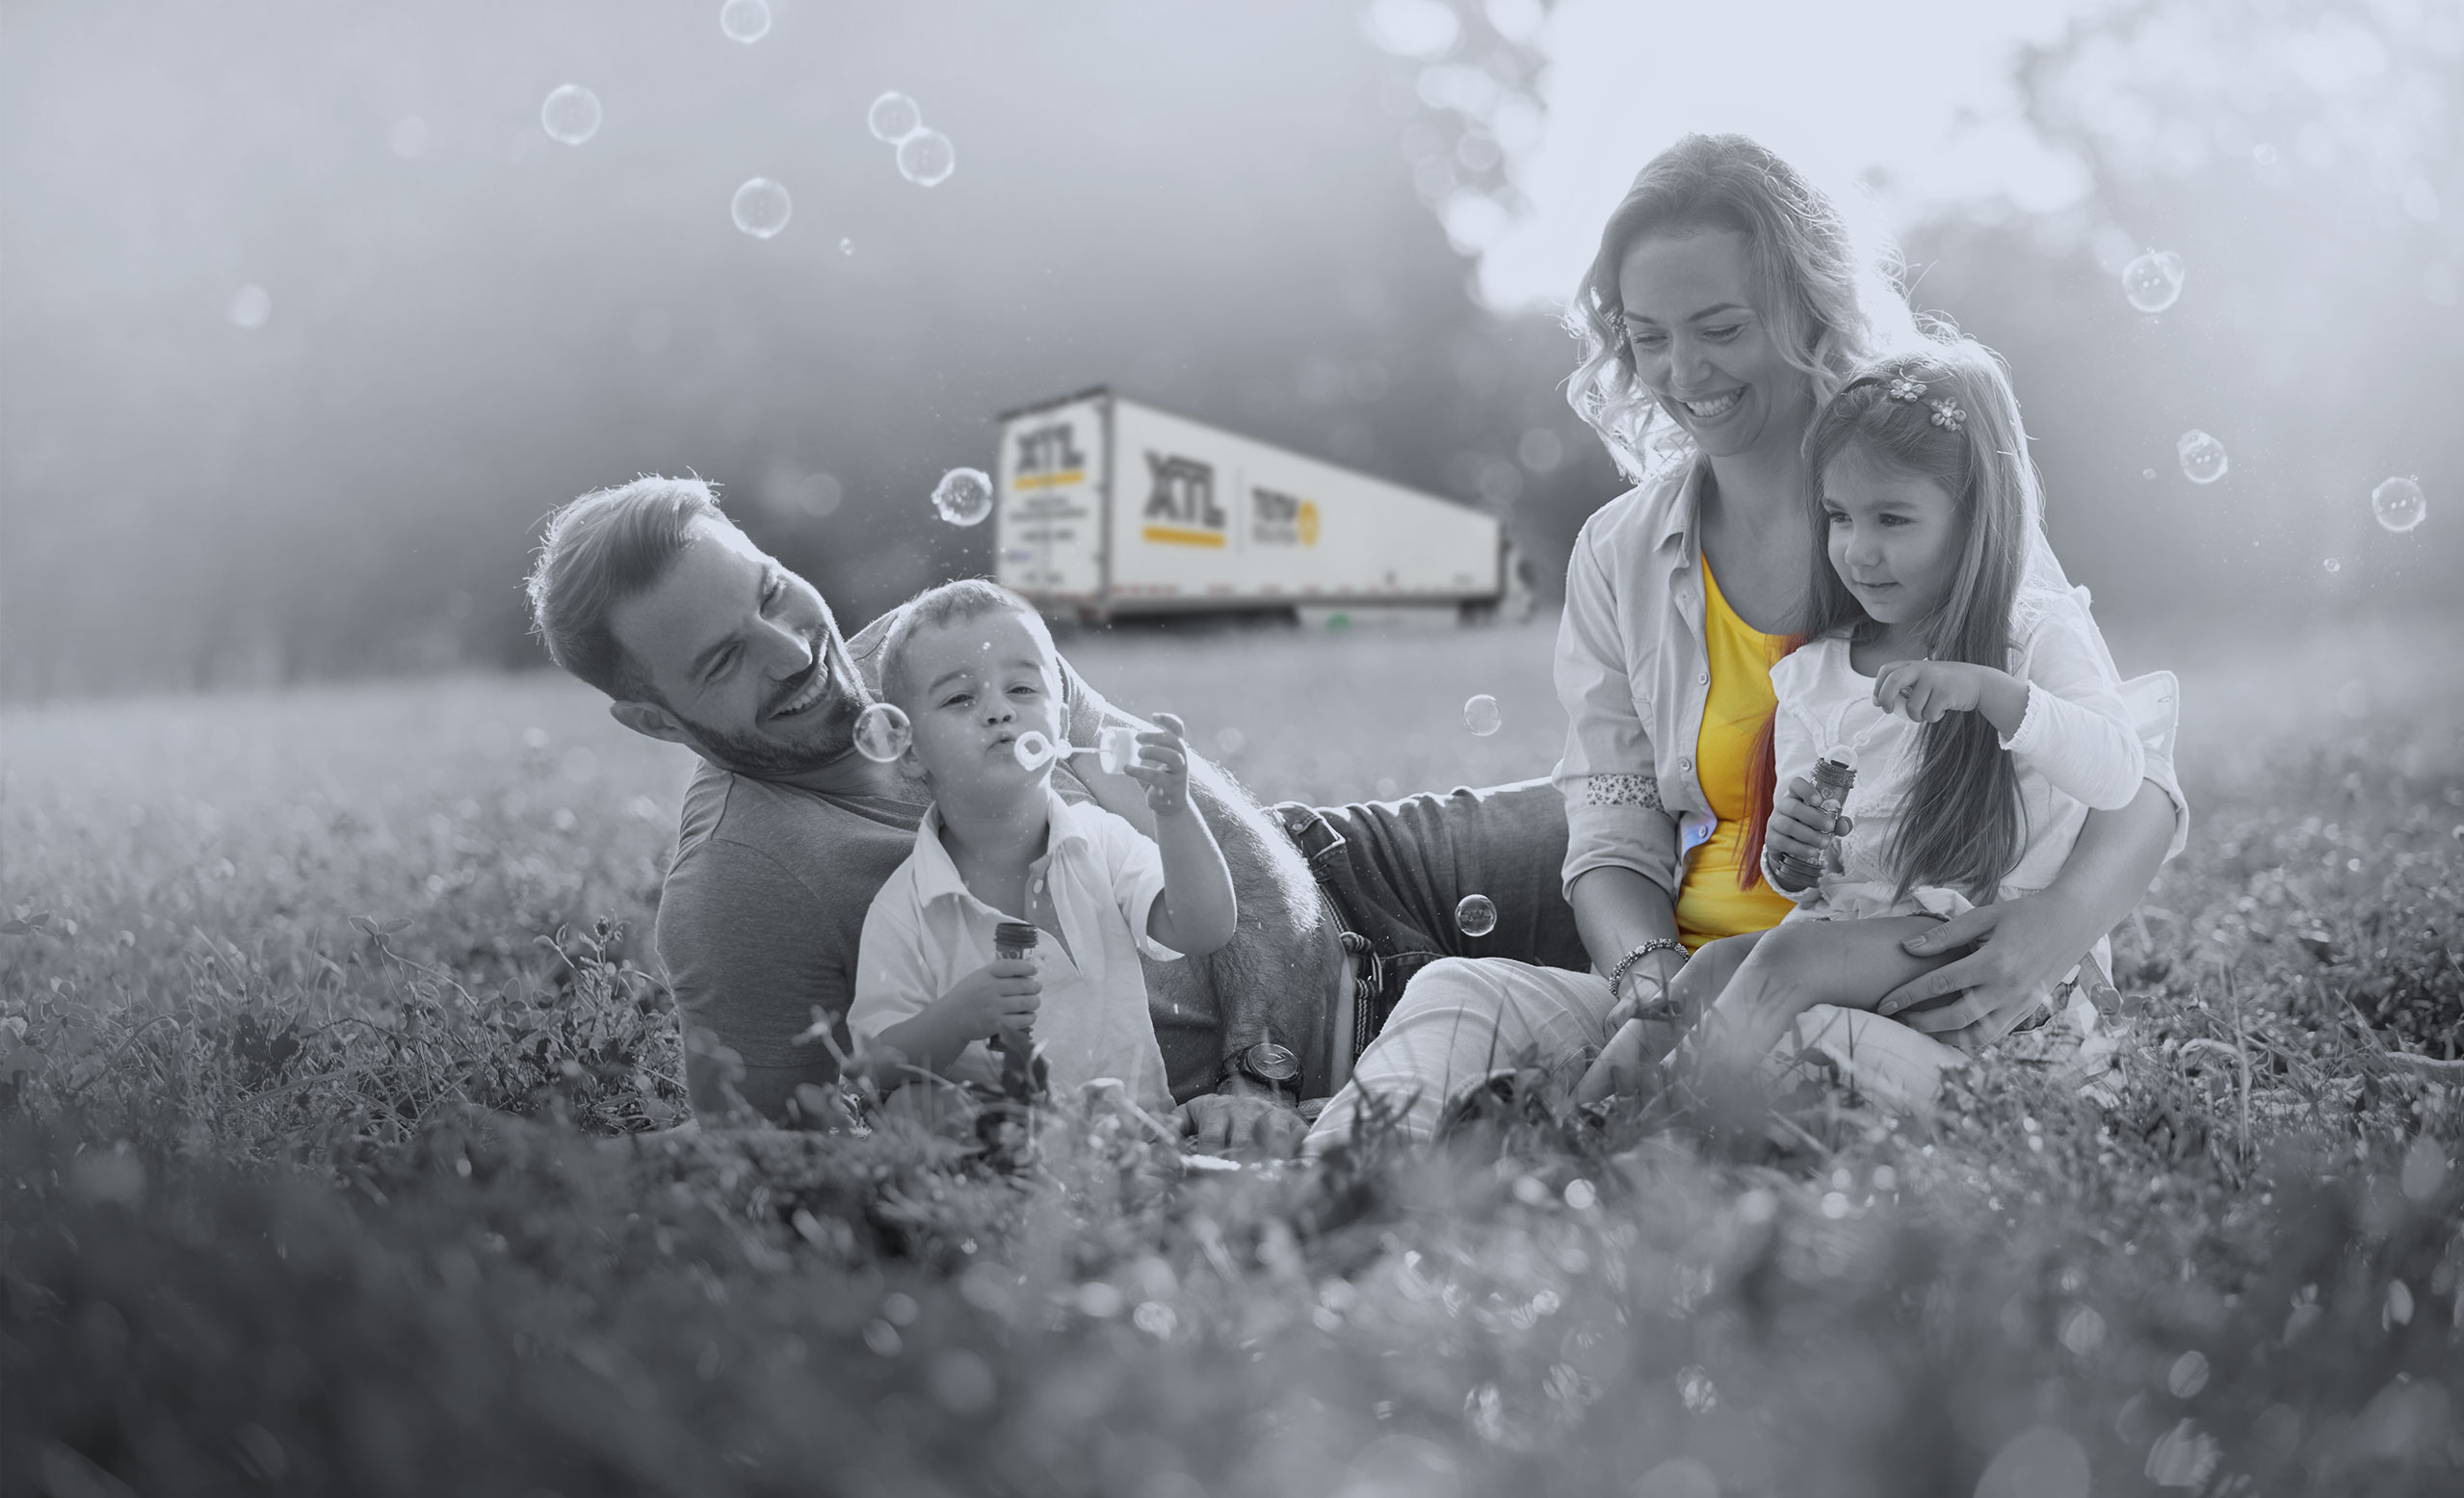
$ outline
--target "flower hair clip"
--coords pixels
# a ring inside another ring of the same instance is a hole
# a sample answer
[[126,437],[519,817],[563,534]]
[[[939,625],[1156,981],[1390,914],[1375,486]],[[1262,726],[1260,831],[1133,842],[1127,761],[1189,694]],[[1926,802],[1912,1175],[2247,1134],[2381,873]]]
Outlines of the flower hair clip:
[[1920,399],[1927,391],[1927,385],[1908,375],[1902,374],[1890,379],[1886,393],[1895,401],[1912,403]]
[[1949,399],[1937,399],[1931,403],[1931,413],[1928,419],[1933,425],[1954,434],[1960,431],[1966,414],[1963,409]]

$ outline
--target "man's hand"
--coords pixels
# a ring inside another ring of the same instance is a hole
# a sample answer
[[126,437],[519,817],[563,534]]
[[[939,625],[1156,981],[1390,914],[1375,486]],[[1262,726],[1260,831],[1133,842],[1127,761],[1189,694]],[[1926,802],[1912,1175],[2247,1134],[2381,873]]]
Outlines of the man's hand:
[[1971,909],[1902,942],[1904,949],[1920,957],[1956,951],[1973,945],[1975,950],[1884,995],[1876,1011],[1972,1055],[2002,1038],[2031,1013],[2040,997],[2085,955],[2095,936],[2081,937],[2075,911],[2050,890]]
[[1137,734],[1138,757],[1122,767],[1123,772],[1145,787],[1147,806],[1160,815],[1176,813],[1190,805],[1188,754],[1185,741],[1186,727],[1182,721],[1169,713],[1158,713],[1155,718],[1158,727]]
[[1291,1156],[1307,1131],[1307,1122],[1274,1091],[1244,1079],[1235,1078],[1217,1093],[1193,1098],[1178,1111],[1183,1129],[1191,1138],[1191,1147],[1201,1151],[1254,1150],[1271,1159]]
[[1814,801],[1814,785],[1802,776],[1793,779],[1776,800],[1766,828],[1766,879],[1772,877],[1769,860],[1774,852],[1786,853],[1817,867],[1829,867],[1834,861],[1831,855],[1837,838],[1846,834],[1854,826],[1851,818],[1827,814]]

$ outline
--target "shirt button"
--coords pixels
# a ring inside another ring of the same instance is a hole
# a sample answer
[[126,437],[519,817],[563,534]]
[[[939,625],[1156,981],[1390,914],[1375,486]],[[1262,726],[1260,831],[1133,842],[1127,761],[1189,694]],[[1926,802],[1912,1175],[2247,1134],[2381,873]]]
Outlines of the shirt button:
[[1691,762],[1690,758],[1681,759],[1679,767],[1682,772],[1691,772]]
[[1033,881],[1032,887],[1034,891],[1038,893],[1042,892],[1045,886],[1044,881],[1040,877]]
[[1707,671],[1698,673],[1698,685],[1707,685],[1709,677]]

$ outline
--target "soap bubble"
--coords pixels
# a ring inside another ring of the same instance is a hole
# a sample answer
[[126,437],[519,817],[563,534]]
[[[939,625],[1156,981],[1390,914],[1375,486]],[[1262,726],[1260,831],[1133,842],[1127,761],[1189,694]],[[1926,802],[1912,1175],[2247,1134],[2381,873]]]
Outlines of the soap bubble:
[[2163,312],[2179,299],[2185,278],[2185,264],[2180,254],[2169,251],[2148,251],[2133,259],[2124,267],[2121,277],[2127,300],[2136,309],[2149,313]]
[[893,145],[922,129],[923,122],[920,108],[914,100],[901,92],[889,92],[878,96],[868,110],[868,124],[872,134],[879,140]]
[[961,467],[948,471],[936,485],[931,496],[934,507],[944,521],[955,526],[972,526],[981,523],[989,516],[993,506],[993,489],[990,478],[983,470]]
[[955,171],[955,147],[949,137],[935,129],[918,129],[898,143],[896,159],[899,171],[907,180],[929,188],[948,179]]
[[720,21],[722,31],[729,39],[741,43],[749,44],[757,41],[767,35],[772,25],[772,14],[765,0],[725,0],[721,12]]
[[853,748],[866,758],[878,763],[894,762],[904,753],[912,742],[912,729],[909,718],[899,708],[886,702],[877,702],[867,706],[859,716],[853,731]]
[[271,296],[263,286],[252,283],[242,287],[234,294],[226,314],[235,326],[245,330],[253,330],[263,327],[270,318],[272,307]]
[[792,202],[786,188],[768,178],[756,177],[747,181],[736,191],[731,203],[731,214],[736,226],[745,233],[765,240],[783,230],[792,214]]
[[2325,571],[2331,574],[2339,573],[2341,569],[2341,563],[2336,557],[2324,558],[2322,565]]
[[557,88],[547,95],[541,110],[542,126],[551,138],[563,144],[578,145],[590,140],[599,128],[603,118],[602,106],[595,93],[578,85],[568,84]]
[[2204,485],[2215,482],[2228,472],[2229,460],[2223,445],[2202,430],[2190,429],[2177,439],[2177,456],[2182,471],[2193,483]]
[[2391,477],[2377,486],[2372,492],[2372,504],[2378,522],[2386,531],[2399,534],[2410,532],[2425,518],[2425,499],[2418,483],[2407,477]]
[[2152,481],[2157,477],[2157,470],[2151,466],[2142,469],[2142,479]]
[[1484,694],[1475,696],[1466,700],[1463,709],[1464,720],[1469,730],[1476,736],[1486,737],[1497,733],[1502,726],[1502,712],[1496,697]]
[[1498,912],[1492,900],[1481,893],[1464,896],[1455,907],[1455,916],[1456,925],[1464,934],[1474,937],[1485,936],[1495,930],[1498,922]]
[[1059,756],[1056,747],[1048,736],[1038,730],[1030,729],[1018,736],[1013,742],[1013,756],[1022,769],[1035,772],[1054,762]]

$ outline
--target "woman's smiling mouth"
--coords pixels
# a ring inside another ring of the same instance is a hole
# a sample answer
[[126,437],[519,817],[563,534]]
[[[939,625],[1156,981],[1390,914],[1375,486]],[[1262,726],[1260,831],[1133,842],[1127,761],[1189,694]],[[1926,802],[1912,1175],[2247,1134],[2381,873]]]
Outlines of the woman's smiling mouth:
[[1742,386],[1720,395],[1697,400],[1680,399],[1679,403],[1690,416],[1699,421],[1716,420],[1728,414],[1742,400],[1745,390]]

